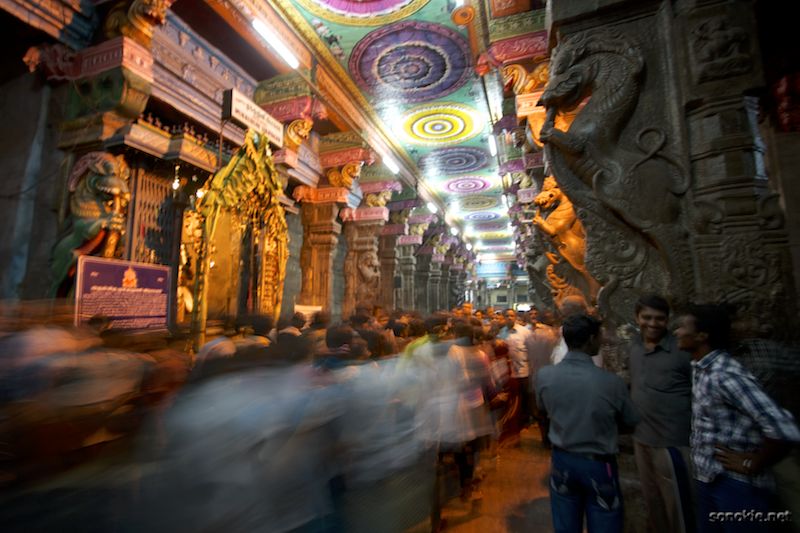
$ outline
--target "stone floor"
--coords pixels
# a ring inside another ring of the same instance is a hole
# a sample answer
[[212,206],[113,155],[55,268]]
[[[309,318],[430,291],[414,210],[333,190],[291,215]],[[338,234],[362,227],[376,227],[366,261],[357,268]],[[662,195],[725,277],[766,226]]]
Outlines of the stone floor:
[[[550,453],[542,447],[534,427],[531,431],[523,431],[520,447],[500,449],[497,459],[484,459],[481,466],[485,476],[482,486],[483,498],[478,509],[473,509],[472,504],[464,504],[456,497],[448,501],[443,511],[443,517],[446,521],[446,531],[455,533],[552,532],[547,482],[549,471]],[[428,533],[430,526],[426,523],[412,529],[407,533]]]

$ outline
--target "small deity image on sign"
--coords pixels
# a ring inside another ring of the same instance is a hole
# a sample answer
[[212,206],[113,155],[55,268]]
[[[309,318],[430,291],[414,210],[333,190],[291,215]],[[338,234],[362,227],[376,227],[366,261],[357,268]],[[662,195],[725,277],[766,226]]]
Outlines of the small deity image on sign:
[[132,267],[128,267],[130,268],[126,269],[123,276],[122,285],[123,288],[137,288],[138,284],[137,276],[135,271]]

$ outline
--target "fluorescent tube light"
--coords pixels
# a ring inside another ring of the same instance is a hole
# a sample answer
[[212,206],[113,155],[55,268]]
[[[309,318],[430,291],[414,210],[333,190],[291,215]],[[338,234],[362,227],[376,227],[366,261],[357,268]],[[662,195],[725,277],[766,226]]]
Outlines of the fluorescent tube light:
[[281,58],[293,69],[297,69],[300,65],[299,61],[283,42],[281,38],[270,28],[263,22],[259,19],[253,19],[252,24],[253,28],[257,31],[272,49],[276,51]]

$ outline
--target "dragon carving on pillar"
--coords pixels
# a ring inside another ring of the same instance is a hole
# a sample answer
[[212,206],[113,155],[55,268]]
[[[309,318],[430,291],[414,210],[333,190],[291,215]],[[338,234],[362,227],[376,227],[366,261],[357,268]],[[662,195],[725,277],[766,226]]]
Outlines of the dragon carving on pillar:
[[77,161],[69,177],[68,186],[70,193],[70,217],[68,221],[68,232],[53,248],[51,269],[53,277],[51,296],[66,296],[75,274],[77,258],[82,255],[99,255],[109,258],[115,258],[121,234],[125,228],[127,207],[130,197],[128,182],[130,172],[123,156],[116,156],[103,152],[90,152]]
[[[686,233],[680,219],[680,205],[689,185],[685,169],[666,151],[667,133],[652,122],[637,131],[633,125],[645,64],[643,52],[617,28],[579,33],[568,37],[555,48],[550,65],[550,76],[540,102],[546,109],[546,119],[540,134],[548,164],[559,186],[574,204],[576,214],[586,229],[586,268],[603,286],[598,299],[602,311],[626,319],[633,315],[633,303],[642,291],[657,291],[681,300],[688,298],[692,277]],[[555,128],[557,116],[575,109],[588,98],[567,131]]]

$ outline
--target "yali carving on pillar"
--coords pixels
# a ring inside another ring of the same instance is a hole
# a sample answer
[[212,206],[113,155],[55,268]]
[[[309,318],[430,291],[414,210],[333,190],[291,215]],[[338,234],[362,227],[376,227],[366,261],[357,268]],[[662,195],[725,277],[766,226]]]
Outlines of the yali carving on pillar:
[[331,185],[337,187],[351,188],[353,183],[360,175],[364,163],[361,161],[353,161],[344,165],[339,169],[333,168],[327,171],[326,175]]
[[53,278],[51,296],[66,296],[71,289],[76,269],[77,258],[82,255],[99,255],[109,258],[116,257],[119,242],[125,228],[127,208],[130,197],[128,182],[130,171],[123,157],[101,152],[90,152],[77,161],[69,177],[68,186],[70,193],[70,213],[67,223],[67,234],[54,246],[51,269]]
[[106,37],[111,38],[121,35],[128,37],[148,47],[151,43],[154,27],[163,24],[166,18],[166,13],[174,0],[128,0],[119,2],[112,8],[105,22],[104,28]]
[[[590,273],[605,286],[600,295],[601,310],[632,314],[633,302],[640,291],[655,291],[672,294],[678,300],[687,299],[691,291],[692,275],[685,229],[680,219],[682,197],[688,189],[687,173],[666,149],[667,135],[659,125],[648,125],[632,135],[624,131],[632,121],[641,90],[640,79],[645,68],[644,57],[639,47],[617,29],[574,34],[555,48],[550,65],[550,77],[540,101],[548,112],[540,134],[548,164],[557,182],[573,203],[587,230],[586,264]],[[574,109],[588,99],[566,132],[555,127],[556,116]],[[618,289],[625,289],[616,295],[617,301],[612,307],[610,300]]]
[[293,121],[287,126],[284,137],[284,145],[291,150],[297,150],[304,141],[307,140],[313,127],[313,121],[308,118],[302,118]]
[[[587,271],[585,263],[585,235],[583,226],[576,214],[571,201],[564,195],[556,182],[551,176],[544,180],[542,190],[534,201],[537,207],[536,213],[532,221],[533,225],[546,234],[554,244],[558,257],[551,253],[546,253],[552,267],[563,259],[567,261],[584,279],[588,288],[590,301],[595,301],[600,287],[596,280]],[[548,268],[548,278],[554,282],[557,277],[553,268]],[[558,289],[558,294],[565,292],[565,282],[559,278]]]

